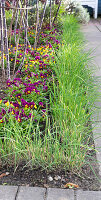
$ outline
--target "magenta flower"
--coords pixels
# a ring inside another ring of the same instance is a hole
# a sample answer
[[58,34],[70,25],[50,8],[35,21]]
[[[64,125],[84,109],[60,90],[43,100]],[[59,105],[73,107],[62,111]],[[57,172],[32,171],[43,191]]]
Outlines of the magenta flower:
[[19,115],[19,111],[15,112],[16,115],[18,116]]
[[20,99],[21,97],[21,93],[20,93],[15,96]]
[[35,106],[35,103],[34,102],[30,102],[29,105],[31,109]]
[[40,56],[36,56],[35,59],[35,60],[39,60],[40,58]]
[[14,104],[13,102],[13,104],[15,108],[15,109],[19,109],[20,106],[19,105],[16,101]]
[[43,61],[39,60],[39,63],[45,63]]
[[24,111],[24,109],[21,109],[20,117],[22,118],[26,117],[24,118],[27,118],[27,116]]
[[43,80],[44,76],[44,75],[41,71],[40,76]]
[[16,60],[16,62],[18,65],[20,61],[18,60]]
[[9,107],[8,112],[9,113],[13,111],[13,108],[11,107]]
[[17,75],[22,74],[22,73],[19,69],[16,73]]
[[40,91],[38,90],[34,91],[39,95],[40,95]]
[[15,116],[15,117],[18,122],[20,123],[22,120],[20,116],[18,115]]
[[21,83],[22,83],[22,80],[20,78],[16,78],[13,80],[13,84],[14,83],[17,81]]
[[50,42],[49,44],[49,48],[52,48],[52,46]]
[[15,94],[13,93],[17,91],[17,90],[13,90],[12,93],[13,94]]
[[29,106],[29,103],[23,99],[21,99],[22,106],[26,108],[30,107]]
[[43,56],[42,57],[42,58],[46,58],[50,56],[47,54]]
[[45,107],[43,105],[43,102],[39,102],[39,104],[41,107]]
[[18,56],[18,58],[21,58],[22,57],[22,53],[21,52]]
[[32,50],[31,54],[34,58],[35,55],[34,50],[33,52]]
[[6,112],[2,107],[2,115],[3,117],[6,113]]
[[8,87],[10,87],[12,83],[10,80],[7,80],[6,83]]
[[24,91],[26,95],[31,94],[31,92],[34,90],[30,87],[27,87]]

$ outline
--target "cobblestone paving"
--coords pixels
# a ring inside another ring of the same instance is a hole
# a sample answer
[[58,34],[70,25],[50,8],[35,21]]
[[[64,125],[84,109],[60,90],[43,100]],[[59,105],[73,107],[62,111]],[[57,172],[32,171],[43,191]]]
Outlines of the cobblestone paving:
[[36,187],[26,187],[20,186],[22,187],[12,186],[0,186],[0,200],[101,200],[101,191],[83,191],[79,189],[78,190],[66,189],[48,188],[48,189]]

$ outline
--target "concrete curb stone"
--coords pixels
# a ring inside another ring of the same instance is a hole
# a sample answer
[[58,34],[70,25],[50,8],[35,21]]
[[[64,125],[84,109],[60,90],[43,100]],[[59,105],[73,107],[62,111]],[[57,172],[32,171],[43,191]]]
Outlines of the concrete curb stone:
[[17,193],[18,187],[16,186],[6,186],[0,185],[0,200],[15,200],[15,197]]
[[44,200],[45,196],[46,189],[45,188],[37,187],[29,187],[21,186],[19,189],[19,190],[16,200]]
[[76,193],[76,200],[101,200],[101,191],[89,191],[77,190]]
[[64,189],[52,188],[48,188],[47,191],[47,196],[46,200],[74,200],[74,190],[70,189]]

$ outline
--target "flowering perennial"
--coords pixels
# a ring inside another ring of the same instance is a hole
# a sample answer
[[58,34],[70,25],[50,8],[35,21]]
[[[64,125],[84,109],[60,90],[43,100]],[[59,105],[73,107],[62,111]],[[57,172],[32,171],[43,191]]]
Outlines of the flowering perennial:
[[[7,90],[8,96],[5,101],[5,99],[0,99],[0,105],[1,109],[0,114],[0,122],[1,126],[5,121],[7,123],[9,120],[7,116],[8,114],[12,116],[14,120],[16,120],[20,123],[24,120],[32,119],[35,124],[38,121],[43,121],[46,115],[46,105],[48,101],[47,97],[49,93],[49,86],[52,79],[52,77],[51,79],[53,73],[52,68],[54,64],[54,52],[53,47],[58,49],[60,42],[58,39],[59,35],[57,29],[49,30],[49,26],[46,26],[45,29],[44,33],[40,33],[39,38],[39,42],[37,50],[32,48],[29,46],[27,46],[25,58],[23,67],[21,71],[20,70],[16,72],[16,77],[13,81],[11,80],[7,80]],[[23,50],[23,44],[19,44],[18,47],[16,66],[19,67],[23,56],[24,51]],[[16,50],[16,48],[12,43],[11,46],[9,53],[11,65],[12,64],[14,63],[14,58]],[[34,44],[34,28],[32,27],[33,28],[29,29],[28,36],[30,41],[30,37],[31,39],[31,43]],[[14,33],[12,30],[12,35],[13,37]],[[18,34],[18,30],[17,29],[16,34]]]

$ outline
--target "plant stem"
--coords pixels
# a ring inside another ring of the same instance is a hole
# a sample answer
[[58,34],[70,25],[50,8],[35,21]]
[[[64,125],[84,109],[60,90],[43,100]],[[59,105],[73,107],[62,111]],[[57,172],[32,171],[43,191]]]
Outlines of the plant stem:
[[58,15],[59,10],[61,5],[62,0],[60,0],[60,2],[55,16],[53,21],[52,25],[52,27]]
[[36,49],[37,45],[37,37],[38,33],[39,19],[39,0],[37,0],[36,9],[37,14],[36,25],[36,29],[35,36],[34,49]]
[[5,13],[5,7],[4,9],[5,4],[5,0],[2,0],[2,6],[3,20],[4,31],[5,41],[5,47],[6,53],[7,67],[7,78],[10,79],[10,67],[9,56],[8,43],[7,30],[6,20]]
[[[2,8],[0,8],[0,20],[1,34],[1,53],[2,57],[1,61],[2,67],[2,78],[5,79],[5,75],[4,62],[4,37],[3,24],[3,19],[2,12]],[[0,5],[1,7],[1,3],[0,1]]]

